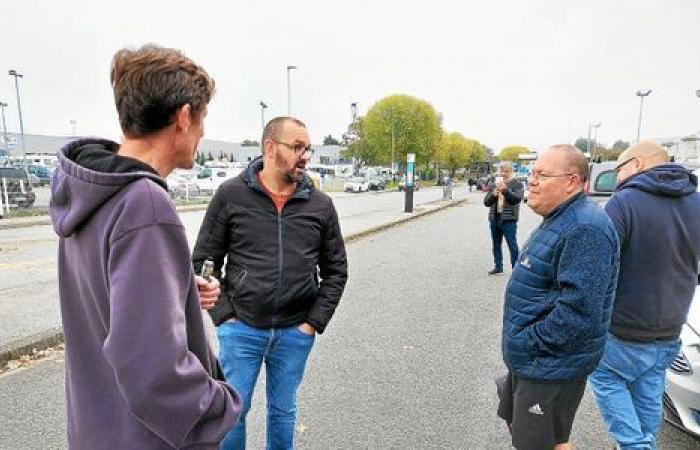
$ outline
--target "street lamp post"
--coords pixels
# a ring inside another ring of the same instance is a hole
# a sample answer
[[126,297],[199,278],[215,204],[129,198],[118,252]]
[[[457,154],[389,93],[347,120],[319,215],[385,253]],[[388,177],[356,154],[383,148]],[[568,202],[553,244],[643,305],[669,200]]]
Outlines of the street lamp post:
[[394,182],[396,178],[395,175],[395,123],[393,118],[392,116],[391,129],[391,150],[392,154],[391,159],[392,157],[391,166],[392,175],[392,179]]
[[76,137],[76,128],[77,120],[73,119],[69,120],[69,122],[71,125],[72,133],[72,137]]
[[2,119],[3,139],[3,143],[7,148],[8,143],[7,132],[4,109],[8,106],[8,104],[4,102],[0,102],[0,108]]
[[291,65],[286,66],[287,72],[287,80],[288,102],[288,116],[292,117],[291,116],[291,91],[290,74],[291,70],[296,69],[297,69],[297,66]]
[[602,125],[600,122],[598,123],[593,124],[593,131],[594,135],[593,139],[594,145],[594,150],[593,148],[594,153],[597,152],[598,146],[598,128]]
[[264,101],[260,101],[259,103],[261,108],[261,124],[263,132],[264,132],[265,127],[266,123],[265,122],[265,109],[269,107],[267,105]]
[[641,128],[642,118],[643,106],[644,98],[652,93],[652,92],[651,88],[645,91],[639,90],[635,94],[640,97],[640,102],[638,122],[637,141],[638,142],[639,142],[641,134]]
[[16,70],[12,69],[8,71],[8,75],[13,76],[15,80],[16,93],[18,110],[19,121],[20,129],[21,142],[22,150],[23,164],[25,164],[26,157],[25,136],[24,138],[23,121],[21,107],[20,97],[18,83],[18,78],[23,78],[23,75]]

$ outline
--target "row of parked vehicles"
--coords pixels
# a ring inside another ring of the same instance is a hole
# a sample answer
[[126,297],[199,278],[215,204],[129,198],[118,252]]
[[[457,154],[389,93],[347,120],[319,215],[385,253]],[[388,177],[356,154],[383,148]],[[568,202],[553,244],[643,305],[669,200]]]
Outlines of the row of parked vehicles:
[[[366,192],[372,190],[382,190],[386,189],[387,182],[387,178],[383,176],[375,175],[373,176],[358,176],[349,178],[344,184],[344,191],[351,192]],[[398,191],[406,191],[406,186],[405,177],[399,182],[397,187]],[[420,180],[416,179],[414,181],[413,190],[416,191],[421,188]]]
[[174,198],[183,198],[213,195],[220,185],[227,180],[239,175],[245,168],[243,164],[240,163],[222,167],[197,166],[192,170],[175,169],[166,179],[170,195]]
[[0,167],[0,218],[12,207],[27,208],[33,206],[36,200],[36,195],[32,188],[40,186],[49,186],[53,177],[53,167],[36,164],[29,164],[25,165],[10,165]]

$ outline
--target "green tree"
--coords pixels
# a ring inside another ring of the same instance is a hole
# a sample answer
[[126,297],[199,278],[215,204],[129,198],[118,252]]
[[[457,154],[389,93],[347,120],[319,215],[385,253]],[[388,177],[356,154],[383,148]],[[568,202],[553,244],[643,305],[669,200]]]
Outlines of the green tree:
[[362,166],[367,165],[378,164],[379,159],[376,153],[376,148],[370,147],[369,143],[364,134],[364,127],[365,121],[364,117],[359,117],[349,128],[349,133],[346,133],[346,136],[351,136],[351,139],[347,139],[346,145],[348,146],[341,154],[344,158],[353,159],[356,169]]
[[625,150],[630,146],[629,142],[621,140],[616,140],[613,145],[612,148],[613,150],[621,152]]
[[329,135],[324,138],[323,145],[340,145],[340,142],[333,137],[332,135]]
[[461,168],[469,166],[475,162],[483,160],[486,156],[486,147],[476,140],[468,139],[459,133],[445,133],[435,155],[435,158],[441,166],[450,170],[450,176],[453,177],[456,171]]
[[531,152],[526,147],[520,146],[509,146],[502,149],[499,154],[499,159],[502,161],[518,161],[518,155]]
[[573,145],[583,152],[587,152],[592,151],[596,148],[596,144],[595,140],[591,139],[590,140],[586,138],[578,138]]
[[392,159],[392,126],[394,138],[394,160],[398,162],[405,162],[407,153],[416,153],[416,165],[427,165],[432,159],[441,142],[442,136],[441,117],[433,107],[426,101],[407,95],[393,95],[381,99],[369,109],[363,121],[360,140],[364,139],[364,153],[368,156],[367,163],[372,164],[383,164],[390,163]]

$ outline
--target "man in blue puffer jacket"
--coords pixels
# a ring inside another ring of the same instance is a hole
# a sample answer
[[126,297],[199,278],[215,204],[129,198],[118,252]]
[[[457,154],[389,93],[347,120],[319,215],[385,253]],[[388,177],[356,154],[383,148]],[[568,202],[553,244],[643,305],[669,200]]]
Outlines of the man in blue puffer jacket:
[[503,356],[510,373],[500,388],[501,400],[498,413],[510,426],[514,446],[518,449],[567,449],[573,420],[584,391],[587,375],[595,369],[603,353],[616,285],[619,261],[619,245],[613,224],[602,209],[586,198],[582,190],[588,175],[588,164],[582,153],[571,145],[556,145],[540,153],[531,173],[529,206],[544,219],[523,247],[506,290],[502,339]]
[[679,337],[697,285],[698,261],[700,257],[700,196],[697,192],[697,177],[681,166],[667,163],[669,155],[662,147],[652,141],[642,141],[621,154],[616,168],[618,185],[616,192],[605,207],[617,230],[621,245],[620,277],[611,322],[610,333],[600,365],[589,380],[608,430],[621,449],[656,449],[655,435],[662,419],[662,398],[665,385],[665,371],[677,356],[680,345]]

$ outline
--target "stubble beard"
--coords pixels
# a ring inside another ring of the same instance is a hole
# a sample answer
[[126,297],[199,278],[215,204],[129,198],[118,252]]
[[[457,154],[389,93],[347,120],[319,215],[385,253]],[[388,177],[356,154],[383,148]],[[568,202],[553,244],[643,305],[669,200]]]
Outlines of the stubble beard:
[[303,174],[299,175],[296,174],[296,163],[291,171],[286,169],[286,164],[285,160],[283,156],[279,150],[277,150],[275,164],[278,171],[282,173],[283,182],[289,185],[293,184],[297,184],[303,178]]

